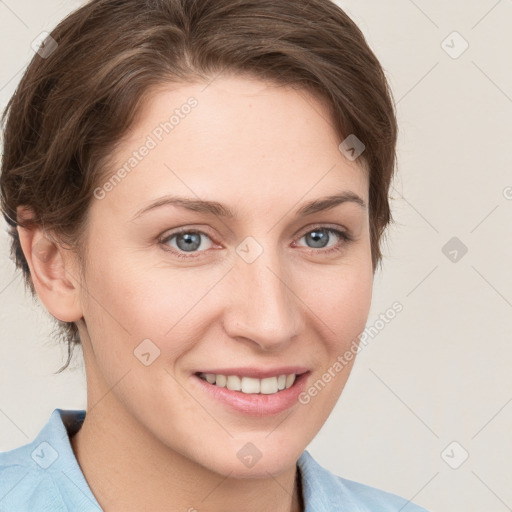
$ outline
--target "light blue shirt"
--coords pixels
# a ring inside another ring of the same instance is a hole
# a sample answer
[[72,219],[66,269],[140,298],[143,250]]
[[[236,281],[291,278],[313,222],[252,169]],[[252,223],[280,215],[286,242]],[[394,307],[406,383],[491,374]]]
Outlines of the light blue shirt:
[[[102,510],[87,483],[71,447],[70,438],[81,426],[85,417],[85,410],[69,410],[55,409],[47,422],[32,442],[6,452],[0,453],[0,512],[97,512]],[[399,496],[339,477],[319,465],[308,452],[304,450],[297,463],[301,478],[305,512],[428,512]]]

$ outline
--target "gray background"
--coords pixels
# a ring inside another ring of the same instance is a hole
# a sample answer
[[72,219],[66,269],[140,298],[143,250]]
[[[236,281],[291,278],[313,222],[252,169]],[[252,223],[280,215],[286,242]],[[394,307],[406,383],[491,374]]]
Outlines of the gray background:
[[[307,450],[323,465],[336,474],[399,494],[435,512],[500,512],[512,509],[512,376],[511,321],[512,305],[512,173],[509,153],[512,130],[512,1],[350,0],[337,2],[358,24],[385,68],[397,102],[400,130],[398,176],[391,192],[395,223],[384,247],[384,268],[376,275],[372,308],[368,321],[369,327],[398,300],[404,309],[377,334],[360,354],[337,407]],[[0,235],[0,452],[33,440],[54,408],[85,409],[86,389],[79,351],[71,369],[61,375],[52,375],[65,361],[66,351],[52,340],[51,323],[40,306],[28,297],[9,257],[4,223]],[[0,109],[5,106],[33,53],[31,42],[44,30],[49,31],[81,2],[0,0]],[[470,45],[460,56],[464,43],[454,30]]]

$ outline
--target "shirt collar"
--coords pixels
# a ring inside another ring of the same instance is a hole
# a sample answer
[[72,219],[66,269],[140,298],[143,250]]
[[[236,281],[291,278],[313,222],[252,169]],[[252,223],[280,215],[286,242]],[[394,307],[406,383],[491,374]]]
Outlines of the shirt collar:
[[[35,448],[33,458],[41,465],[49,464],[46,470],[54,473],[62,473],[72,481],[80,492],[94,505],[101,510],[80,468],[72,448],[70,439],[81,427],[86,415],[86,410],[72,410],[54,409],[48,421],[31,444]],[[304,508],[304,512],[312,512],[330,510],[335,508],[331,498],[333,489],[339,485],[337,477],[317,463],[306,449],[298,459],[297,466],[301,481]],[[358,505],[354,503],[353,512],[359,510]]]

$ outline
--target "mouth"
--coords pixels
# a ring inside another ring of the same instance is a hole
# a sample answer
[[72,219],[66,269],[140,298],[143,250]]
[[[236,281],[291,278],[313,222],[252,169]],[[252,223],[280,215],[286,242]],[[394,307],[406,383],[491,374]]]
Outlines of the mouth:
[[278,375],[261,378],[247,376],[200,372],[196,372],[195,375],[209,384],[221,388],[227,388],[228,390],[240,392],[246,394],[257,394],[272,395],[283,391],[292,387],[299,376],[308,372],[296,373],[283,373]]
[[[274,375],[261,378],[241,374],[198,372],[191,374],[191,382],[192,388],[197,389],[199,393],[204,393],[205,398],[233,413],[241,414],[248,416],[259,417],[278,414],[300,404],[299,397],[304,391],[310,371],[302,369],[300,373],[278,373]],[[290,368],[285,371],[290,372]]]

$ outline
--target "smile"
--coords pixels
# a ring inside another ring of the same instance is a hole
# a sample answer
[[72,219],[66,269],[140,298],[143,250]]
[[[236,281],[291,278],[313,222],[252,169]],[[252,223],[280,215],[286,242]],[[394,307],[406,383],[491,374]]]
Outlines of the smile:
[[255,416],[259,417],[281,413],[290,408],[299,404],[298,397],[305,387],[311,371],[306,371],[302,373],[281,373],[277,375],[260,378],[237,375],[205,372],[196,372],[191,375],[191,381],[192,389],[196,389],[209,399],[232,412],[249,416]]
[[205,373],[200,372],[198,376],[209,383],[218,387],[225,388],[234,391],[239,391],[246,394],[274,394],[291,387],[294,383],[297,375],[295,373],[289,374],[283,374],[276,377],[269,377],[261,379],[251,377],[232,375],[228,375]]

